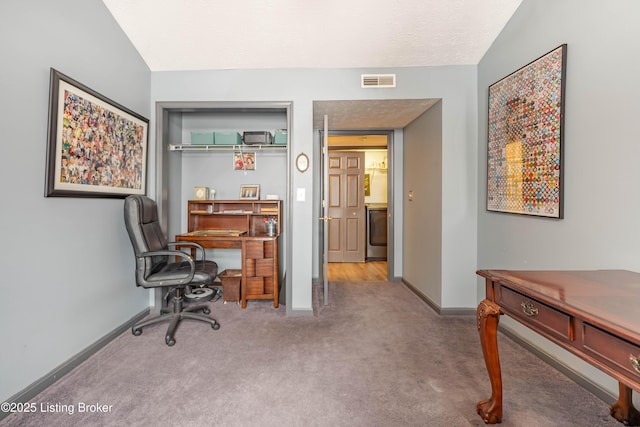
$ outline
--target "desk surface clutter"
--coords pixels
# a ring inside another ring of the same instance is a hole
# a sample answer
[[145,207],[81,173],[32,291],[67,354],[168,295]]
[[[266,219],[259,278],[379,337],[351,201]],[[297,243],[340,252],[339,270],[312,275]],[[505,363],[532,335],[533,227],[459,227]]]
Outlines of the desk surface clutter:
[[248,233],[244,230],[222,229],[206,229],[204,230],[199,230],[186,233],[183,235],[190,236],[238,236]]

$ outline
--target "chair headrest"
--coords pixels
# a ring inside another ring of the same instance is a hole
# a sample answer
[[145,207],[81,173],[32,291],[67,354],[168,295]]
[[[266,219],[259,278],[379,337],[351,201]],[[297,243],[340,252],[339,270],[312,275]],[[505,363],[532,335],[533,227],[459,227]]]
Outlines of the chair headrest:
[[132,215],[135,214],[140,224],[146,224],[159,221],[158,220],[157,204],[153,200],[145,196],[137,195],[130,195],[125,200],[125,211]]

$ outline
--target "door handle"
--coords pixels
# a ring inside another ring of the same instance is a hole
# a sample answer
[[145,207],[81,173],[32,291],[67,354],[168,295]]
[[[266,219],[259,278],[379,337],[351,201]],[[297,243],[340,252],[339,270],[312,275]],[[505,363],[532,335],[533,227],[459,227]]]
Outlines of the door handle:
[[324,221],[329,221],[333,219],[332,217],[328,216],[322,216],[324,217],[319,217],[319,220]]

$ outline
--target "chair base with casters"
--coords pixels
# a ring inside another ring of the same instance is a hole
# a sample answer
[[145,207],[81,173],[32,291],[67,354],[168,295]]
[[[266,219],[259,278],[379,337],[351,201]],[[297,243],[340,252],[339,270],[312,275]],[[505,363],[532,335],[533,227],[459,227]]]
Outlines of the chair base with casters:
[[[132,327],[132,331],[133,335],[138,336],[142,334],[142,328],[158,323],[165,322],[170,322],[168,329],[165,336],[165,341],[168,346],[173,346],[176,342],[174,336],[176,330],[180,322],[185,319],[194,320],[209,323],[214,330],[219,330],[220,324],[214,319],[207,316],[211,312],[207,305],[201,304],[184,306],[184,292],[182,288],[177,288],[173,297],[173,307],[166,307],[161,309],[161,315],[141,321]],[[196,313],[201,310],[203,314]]]

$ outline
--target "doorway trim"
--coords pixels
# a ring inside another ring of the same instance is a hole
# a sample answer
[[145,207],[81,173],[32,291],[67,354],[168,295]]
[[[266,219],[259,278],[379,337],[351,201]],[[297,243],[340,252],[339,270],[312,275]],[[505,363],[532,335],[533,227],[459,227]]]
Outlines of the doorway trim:
[[[170,174],[175,172],[175,167],[182,162],[180,158],[168,155],[170,142],[174,138],[180,139],[179,134],[172,134],[170,128],[180,128],[180,125],[170,126],[173,120],[181,121],[180,115],[198,110],[229,111],[239,111],[252,110],[257,112],[264,111],[275,111],[280,110],[286,114],[287,129],[293,129],[293,101],[156,101],[155,106],[155,162],[156,166],[154,179],[155,187],[155,196],[158,206],[160,221],[165,232],[170,232],[172,216],[180,218],[183,206],[170,206],[168,194],[171,186]],[[286,306],[286,316],[294,315],[291,302],[292,294],[292,279],[288,273],[292,263],[292,254],[293,240],[291,231],[293,212],[290,200],[292,200],[292,173],[290,169],[293,143],[291,137],[291,131],[289,131],[286,147],[286,189],[284,197],[285,235],[282,242],[284,258],[280,288],[280,300]],[[162,296],[160,292],[155,292],[154,301],[156,309],[162,306]]]
[[[394,172],[395,168],[394,149],[394,130],[354,130],[328,131],[328,136],[354,136],[377,135],[387,135],[387,202],[388,216],[387,267],[387,281],[394,281],[395,249],[394,240],[395,219],[394,198]],[[324,182],[324,167],[322,155],[320,158],[319,177],[320,187],[318,205],[318,217],[323,217],[322,206],[322,202]],[[320,274],[324,274],[321,267],[324,245],[324,241],[323,237],[325,223],[321,220],[318,229],[318,239],[319,243],[318,258],[318,262]],[[362,145],[364,146],[341,146],[340,149],[348,150],[351,149],[380,149],[381,147]],[[321,142],[325,134],[323,130],[319,130],[320,138]]]

